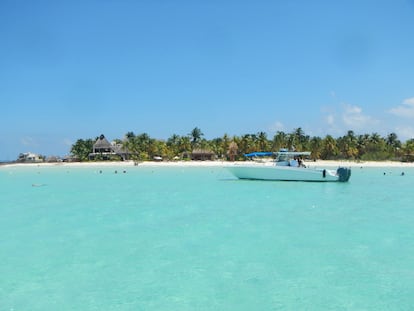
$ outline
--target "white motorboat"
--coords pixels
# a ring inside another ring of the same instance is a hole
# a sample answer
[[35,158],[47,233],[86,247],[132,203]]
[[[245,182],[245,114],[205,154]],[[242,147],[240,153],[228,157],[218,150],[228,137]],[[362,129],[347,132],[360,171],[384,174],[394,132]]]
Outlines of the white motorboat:
[[278,152],[259,152],[248,154],[245,156],[255,158],[263,156],[275,156],[275,160],[270,163],[264,163],[250,162],[249,164],[243,163],[228,167],[231,173],[240,179],[265,180],[296,181],[329,182],[327,181],[347,182],[351,176],[351,172],[350,168],[340,167],[336,169],[316,168],[309,168],[304,165],[303,158],[309,156],[311,152],[293,152],[283,149]]

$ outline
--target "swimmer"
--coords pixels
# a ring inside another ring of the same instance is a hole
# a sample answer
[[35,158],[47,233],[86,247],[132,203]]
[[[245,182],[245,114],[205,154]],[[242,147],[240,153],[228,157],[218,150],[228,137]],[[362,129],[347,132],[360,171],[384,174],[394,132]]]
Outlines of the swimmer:
[[32,187],[40,187],[45,186],[45,184],[32,184]]

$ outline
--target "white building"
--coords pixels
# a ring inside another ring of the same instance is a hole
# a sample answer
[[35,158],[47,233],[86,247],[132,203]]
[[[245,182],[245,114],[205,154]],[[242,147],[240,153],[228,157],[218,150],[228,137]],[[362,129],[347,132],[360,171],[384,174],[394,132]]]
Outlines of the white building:
[[44,160],[42,156],[34,153],[28,152],[26,153],[20,153],[17,161],[20,162],[27,162],[32,163],[43,162]]

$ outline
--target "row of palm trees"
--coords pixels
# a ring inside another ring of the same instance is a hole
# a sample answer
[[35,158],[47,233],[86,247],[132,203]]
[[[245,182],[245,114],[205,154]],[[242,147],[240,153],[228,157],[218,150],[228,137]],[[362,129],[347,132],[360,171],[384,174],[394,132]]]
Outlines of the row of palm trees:
[[[346,135],[335,138],[329,134],[323,137],[306,135],[302,128],[298,128],[289,133],[278,131],[270,140],[265,132],[230,137],[226,134],[220,137],[209,140],[205,139],[203,132],[196,126],[189,134],[182,136],[175,134],[171,135],[166,141],[152,138],[146,133],[136,135],[132,132],[128,132],[123,139],[116,139],[115,142],[123,147],[133,160],[149,160],[156,156],[160,156],[165,159],[173,159],[196,149],[206,150],[214,152],[219,159],[236,160],[244,160],[244,154],[257,151],[277,151],[283,148],[300,151],[311,151],[311,157],[315,159],[338,159],[361,160],[400,160],[409,155],[414,155],[414,138],[402,143],[394,132],[384,137],[377,133],[356,135],[351,129]],[[87,160],[95,141],[91,139],[80,139],[71,147],[71,154],[82,160]]]

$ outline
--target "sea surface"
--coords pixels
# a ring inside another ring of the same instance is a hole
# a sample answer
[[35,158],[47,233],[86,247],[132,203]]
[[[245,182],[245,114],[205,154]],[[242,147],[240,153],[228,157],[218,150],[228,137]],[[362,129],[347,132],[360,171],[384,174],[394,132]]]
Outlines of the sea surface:
[[349,183],[325,183],[245,181],[235,179],[223,167],[66,167],[0,167],[0,311],[94,310],[337,310],[414,310],[414,168],[354,168]]

